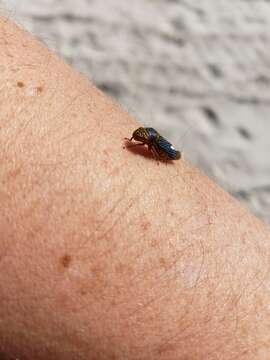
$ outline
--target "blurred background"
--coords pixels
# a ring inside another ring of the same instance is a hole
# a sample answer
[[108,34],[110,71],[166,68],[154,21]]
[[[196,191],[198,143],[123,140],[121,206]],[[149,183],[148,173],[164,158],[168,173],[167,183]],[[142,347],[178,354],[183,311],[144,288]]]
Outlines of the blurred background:
[[101,89],[119,102],[125,110],[132,113],[143,125],[154,127],[184,152],[184,156],[190,160],[265,221],[270,223],[270,2],[265,0],[137,0],[6,0],[0,2],[0,11],[20,24],[89,78]]

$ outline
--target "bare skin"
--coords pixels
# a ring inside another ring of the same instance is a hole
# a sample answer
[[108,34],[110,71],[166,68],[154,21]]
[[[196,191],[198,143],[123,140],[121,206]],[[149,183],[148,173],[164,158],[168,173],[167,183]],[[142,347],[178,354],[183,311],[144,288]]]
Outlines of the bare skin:
[[270,235],[266,226],[244,209],[233,199],[183,159],[172,164],[156,163],[146,149],[123,149],[123,138],[129,136],[139,124],[92,85],[26,33],[5,18],[0,18],[0,184],[0,359],[7,359],[167,359],[222,359],[261,360],[270,358],[270,275]]

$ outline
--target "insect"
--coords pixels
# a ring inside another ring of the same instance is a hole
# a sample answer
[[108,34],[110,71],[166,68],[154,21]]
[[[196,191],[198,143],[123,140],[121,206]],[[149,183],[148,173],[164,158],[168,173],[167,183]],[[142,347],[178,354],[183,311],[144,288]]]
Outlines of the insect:
[[148,128],[140,127],[134,131],[131,138],[126,140],[131,142],[133,139],[141,143],[134,145],[147,145],[149,150],[153,152],[159,159],[166,160],[177,160],[181,158],[181,152],[174,149],[174,147],[153,128]]

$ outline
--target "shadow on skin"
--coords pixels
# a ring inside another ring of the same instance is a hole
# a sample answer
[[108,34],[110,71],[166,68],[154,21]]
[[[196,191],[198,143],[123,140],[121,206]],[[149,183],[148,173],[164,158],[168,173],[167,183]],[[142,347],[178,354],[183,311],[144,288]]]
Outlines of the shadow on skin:
[[143,145],[139,143],[133,143],[128,140],[125,139],[123,148],[134,154],[142,156],[149,160],[153,161],[153,160],[157,162],[157,164],[162,163],[168,164],[172,166],[173,162],[172,160],[165,160],[156,156],[155,156],[153,152],[148,150],[148,146],[147,145]]

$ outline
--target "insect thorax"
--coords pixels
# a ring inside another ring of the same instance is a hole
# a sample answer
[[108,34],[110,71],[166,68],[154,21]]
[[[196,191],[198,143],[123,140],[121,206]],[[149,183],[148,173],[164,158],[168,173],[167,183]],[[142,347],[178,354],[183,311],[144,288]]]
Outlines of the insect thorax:
[[144,142],[148,142],[149,138],[149,135],[145,128],[141,127],[137,129],[133,132],[133,138],[138,141]]
[[160,136],[158,132],[153,128],[145,128],[146,132],[147,130],[148,136],[148,140],[151,142],[158,141],[158,140]]

